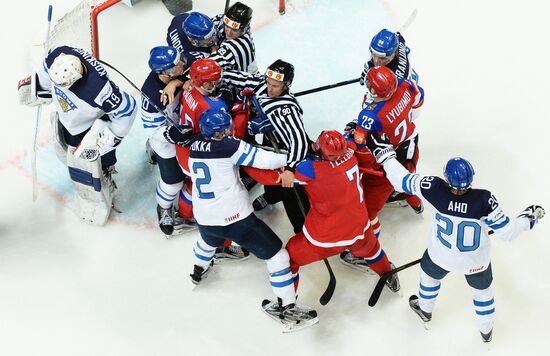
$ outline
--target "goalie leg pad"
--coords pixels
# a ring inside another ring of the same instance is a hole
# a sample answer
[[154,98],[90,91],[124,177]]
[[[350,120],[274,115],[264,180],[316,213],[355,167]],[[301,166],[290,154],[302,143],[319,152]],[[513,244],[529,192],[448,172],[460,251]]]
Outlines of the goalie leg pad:
[[92,162],[73,156],[74,147],[70,147],[67,153],[67,164],[70,177],[74,185],[79,197],[78,206],[76,210],[79,217],[88,223],[99,226],[103,226],[107,221],[111,211],[116,186],[112,180],[110,173],[105,174],[101,167],[101,162],[98,160]]
[[59,118],[58,112],[55,111],[50,114],[50,122],[52,126],[52,130],[54,138],[54,148],[57,158],[65,165],[67,165],[67,156],[68,146],[64,137],[63,130]]

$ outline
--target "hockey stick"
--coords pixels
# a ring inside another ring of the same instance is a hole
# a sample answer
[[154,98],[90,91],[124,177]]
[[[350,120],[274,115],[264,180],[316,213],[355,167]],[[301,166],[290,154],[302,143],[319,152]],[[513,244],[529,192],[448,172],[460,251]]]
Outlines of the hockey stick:
[[[329,262],[326,258],[323,260],[328,271],[329,275],[329,282],[325,291],[321,296],[319,301],[321,305],[326,305],[331,299],[334,293],[336,285],[336,278]],[[255,94],[251,97],[253,104],[260,114],[262,116],[267,120],[267,117],[260,104]],[[306,217],[305,209],[302,203],[297,190],[294,186],[292,189],[293,191],[300,210],[304,218]],[[272,132],[265,132],[271,142],[276,153],[280,153],[281,151],[278,146],[275,138]]]
[[392,270],[383,274],[382,275],[376,285],[369,299],[368,304],[371,308],[375,306],[379,298],[387,280],[394,274],[420,263],[421,259],[416,260],[408,263]]
[[407,30],[409,26],[413,23],[418,13],[418,9],[416,7],[409,16],[407,20],[402,25],[398,30],[397,32],[401,33]]
[[294,96],[296,97],[313,93],[330,89],[336,88],[338,87],[356,83],[360,81],[360,78],[356,78],[354,79],[348,80],[336,83],[315,88],[310,89],[303,91],[295,93]]
[[[179,124],[173,120],[160,108],[153,102],[151,100],[147,95],[136,86],[133,82],[117,69],[108,63],[102,60],[97,59],[97,61],[113,70],[123,77],[127,82],[145,98],[148,100],[150,105],[162,115],[166,119],[170,122],[179,130]],[[179,131],[183,134],[186,134],[192,131],[192,128],[185,128]]]
[[[31,160],[32,181],[33,195],[32,201],[34,202],[37,200],[38,186],[37,173],[36,160],[37,150],[37,146],[39,127],[42,109],[42,103],[37,108],[35,122],[35,126],[33,144]],[[53,8],[52,5],[49,5],[48,10],[48,16],[47,20],[48,22],[46,35],[44,45],[44,58],[47,53],[51,24],[52,12]]]
[[226,0],[225,5],[224,14],[228,12],[227,11],[229,7],[230,0]]

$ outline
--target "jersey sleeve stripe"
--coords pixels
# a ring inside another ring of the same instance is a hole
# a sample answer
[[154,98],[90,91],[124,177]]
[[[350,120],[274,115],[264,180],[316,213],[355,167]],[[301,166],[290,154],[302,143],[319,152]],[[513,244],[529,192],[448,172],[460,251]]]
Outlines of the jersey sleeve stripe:
[[[505,227],[510,221],[509,217],[507,216],[503,216],[503,217],[494,222],[488,219],[486,219],[487,224],[491,229],[496,230]],[[505,220],[499,223],[498,221],[504,220],[503,219]]]

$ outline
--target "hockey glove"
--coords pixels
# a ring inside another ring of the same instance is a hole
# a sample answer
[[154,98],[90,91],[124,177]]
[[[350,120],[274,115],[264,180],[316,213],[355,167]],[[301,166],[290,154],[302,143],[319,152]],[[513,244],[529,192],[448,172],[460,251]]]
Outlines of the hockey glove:
[[219,88],[218,89],[218,94],[221,99],[226,103],[227,107],[232,107],[235,102],[235,97],[233,89],[229,87],[221,87]]
[[262,120],[262,116],[260,116],[255,115],[250,117],[248,124],[248,130],[247,130],[249,135],[256,135],[256,134],[269,132],[274,130],[274,128],[268,118],[266,118]]
[[374,132],[372,132],[366,136],[366,144],[369,149],[375,158],[377,163],[383,165],[388,159],[397,157],[395,151],[391,143],[385,134],[382,134],[381,136]]
[[541,219],[545,216],[545,211],[543,207],[538,205],[530,205],[522,212],[517,216],[520,217],[524,217],[529,218],[530,224],[530,229],[534,229],[533,228],[536,224]]
[[249,89],[245,89],[240,92],[240,94],[243,98],[247,98],[251,97],[255,95],[255,92],[253,90]]
[[163,133],[164,138],[170,143],[180,145],[185,147],[189,145],[192,137],[192,129],[188,126],[168,126]]

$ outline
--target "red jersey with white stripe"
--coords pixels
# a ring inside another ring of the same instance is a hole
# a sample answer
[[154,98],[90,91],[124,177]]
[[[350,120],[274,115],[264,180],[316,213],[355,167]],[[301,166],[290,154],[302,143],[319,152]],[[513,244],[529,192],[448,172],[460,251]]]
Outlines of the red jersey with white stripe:
[[373,102],[367,105],[359,114],[357,127],[355,135],[355,141],[360,144],[364,144],[364,137],[369,132],[385,133],[388,137],[394,147],[398,147],[403,142],[416,135],[416,127],[413,121],[411,113],[412,109],[418,108],[423,105],[424,90],[413,82],[399,79],[397,88],[395,92],[389,100],[380,102]]
[[228,112],[226,103],[220,98],[210,97],[206,95],[202,95],[196,88],[192,88],[191,92],[183,91],[181,98],[182,110],[180,116],[181,125],[184,125],[193,127],[193,135],[200,133],[199,120],[200,117],[203,112],[209,109],[220,109]]
[[363,189],[360,182],[358,163],[353,150],[348,149],[343,158],[337,161],[319,161],[308,159],[302,161],[297,165],[295,173],[295,180],[306,183],[305,190],[309,198],[311,207],[306,217],[303,231],[307,239],[314,245],[321,247],[348,246],[365,237],[364,233],[369,227],[369,220],[363,197]]

